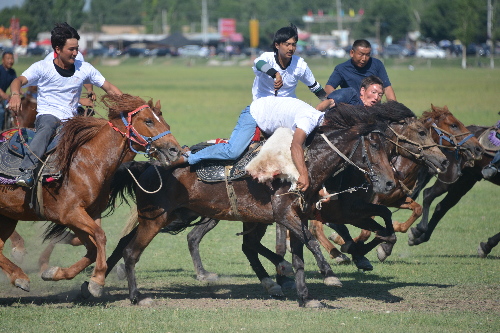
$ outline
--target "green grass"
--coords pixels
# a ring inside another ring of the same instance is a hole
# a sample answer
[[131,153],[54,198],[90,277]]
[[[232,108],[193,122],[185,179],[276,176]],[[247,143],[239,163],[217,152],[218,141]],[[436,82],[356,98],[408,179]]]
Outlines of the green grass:
[[[292,332],[330,332],[340,330],[351,332],[491,332],[498,331],[500,320],[499,248],[495,248],[487,259],[479,259],[476,254],[477,244],[498,232],[498,187],[486,182],[479,182],[443,219],[429,242],[416,247],[408,247],[406,235],[400,233],[392,255],[383,263],[378,263],[375,252],[368,255],[374,266],[374,271],[363,274],[356,271],[354,266],[331,265],[345,286],[340,289],[332,289],[323,285],[312,255],[305,250],[307,282],[311,292],[328,306],[320,310],[301,309],[297,305],[295,291],[287,291],[285,300],[269,300],[241,252],[240,223],[223,222],[202,241],[200,250],[206,268],[221,275],[221,281],[210,285],[196,281],[186,242],[186,231],[176,236],[159,234],[145,251],[137,267],[138,284],[142,292],[156,299],[156,305],[147,309],[129,305],[127,284],[111,274],[107,281],[106,294],[102,300],[82,301],[78,296],[79,285],[88,279],[88,274],[81,274],[71,281],[43,282],[37,274],[36,263],[42,247],[39,237],[43,223],[20,222],[18,230],[26,239],[29,254],[22,266],[31,278],[31,293],[26,293],[14,288],[0,274],[0,332],[134,332],[254,332],[282,330]],[[124,91],[145,98],[161,99],[165,118],[181,144],[192,144],[205,140],[229,135],[242,108],[250,103],[253,74],[248,63],[225,66],[208,66],[200,60],[193,64],[184,59],[155,59],[151,65],[142,59],[127,59],[119,66],[106,66],[97,61],[93,62],[106,78]],[[500,83],[500,70],[475,67],[462,71],[457,60],[434,60],[430,62],[414,59],[386,61],[386,65],[398,99],[419,115],[431,105],[446,106],[465,124],[492,125],[499,119],[497,99]],[[108,237],[107,252],[112,252],[128,216],[128,207],[121,207],[114,215],[103,220],[103,227]],[[56,247],[50,264],[67,266],[84,255],[84,248]],[[338,59],[314,59],[309,62],[318,81],[324,85]],[[298,86],[298,96],[311,104],[318,102],[303,84]],[[266,246],[274,248],[274,228],[270,228],[263,241]],[[33,61],[21,58],[15,67],[19,74]],[[405,211],[396,211],[394,220],[403,221],[410,215]],[[274,268],[266,261],[262,261],[270,273]]]

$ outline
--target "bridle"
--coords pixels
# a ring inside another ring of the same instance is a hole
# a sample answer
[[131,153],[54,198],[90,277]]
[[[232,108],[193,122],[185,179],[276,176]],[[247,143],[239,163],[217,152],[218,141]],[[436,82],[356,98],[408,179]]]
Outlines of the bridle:
[[[152,155],[157,149],[151,146],[153,142],[157,140],[166,135],[171,134],[170,130],[161,133],[153,137],[145,136],[140,134],[134,127],[132,123],[132,117],[139,112],[151,106],[147,105],[143,105],[128,113],[126,119],[123,111],[120,115],[122,120],[126,128],[125,132],[123,132],[109,121],[108,120],[108,124],[116,131],[120,133],[125,137],[129,139],[129,147],[134,153],[146,155],[151,159],[153,158]],[[140,152],[133,148],[132,141],[144,147],[145,147],[145,152]]]
[[[454,135],[440,128],[433,122],[432,127],[439,136],[439,146],[442,148],[451,149],[455,149],[456,154],[456,158],[459,159],[459,154],[460,150],[466,150],[468,149],[461,146],[475,135],[468,131],[460,134]],[[443,145],[443,140],[451,144],[452,147]],[[457,137],[461,137],[465,136],[461,141],[457,142]]]

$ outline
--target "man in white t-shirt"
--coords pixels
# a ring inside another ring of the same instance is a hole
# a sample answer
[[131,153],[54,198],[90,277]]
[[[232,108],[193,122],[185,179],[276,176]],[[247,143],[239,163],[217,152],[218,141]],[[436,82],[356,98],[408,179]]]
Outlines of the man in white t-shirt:
[[304,159],[303,145],[308,135],[323,122],[324,113],[316,109],[327,109],[326,104],[334,106],[334,101],[330,99],[322,102],[315,108],[297,98],[268,96],[257,99],[249,106],[242,111],[235,127],[228,142],[216,144],[205,148],[195,153],[188,153],[181,158],[179,163],[186,162],[190,164],[195,164],[203,160],[233,160],[239,157],[251,142],[257,126],[268,135],[273,134],[275,130],[281,127],[289,128],[294,131],[291,147],[292,159],[299,173],[297,184],[298,189],[305,191],[309,185],[309,178]]
[[82,89],[83,84],[90,84],[100,87],[108,94],[122,94],[120,90],[109,82],[90,64],[75,59],[78,53],[78,41],[80,37],[75,29],[65,23],[59,23],[51,32],[51,38],[52,46],[57,55],[51,66],[44,60],[36,62],[11,83],[11,91],[10,108],[15,112],[21,111],[21,100],[20,95],[22,86],[38,86],[37,113],[35,124],[36,135],[33,139],[20,167],[22,174],[15,180],[18,186],[32,187],[34,183],[33,171],[39,163],[39,159],[44,155],[49,142],[59,124],[76,115],[78,103]]
[[265,52],[255,60],[253,70],[256,76],[252,88],[253,100],[267,96],[290,97],[296,98],[296,88],[299,81],[303,82],[318,98],[322,100],[326,99],[326,94],[324,90],[315,78],[304,59],[294,54],[296,50],[298,38],[297,28],[292,23],[290,26],[279,29],[275,34],[272,47],[274,52]]

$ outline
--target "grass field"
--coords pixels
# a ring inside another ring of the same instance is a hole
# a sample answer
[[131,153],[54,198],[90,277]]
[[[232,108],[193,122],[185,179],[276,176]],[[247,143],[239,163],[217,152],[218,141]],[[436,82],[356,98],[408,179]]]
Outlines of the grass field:
[[[478,244],[499,231],[498,208],[499,188],[484,181],[479,183],[445,217],[435,231],[430,242],[414,247],[407,246],[407,236],[400,233],[392,255],[383,263],[378,263],[375,252],[368,255],[374,266],[373,272],[359,273],[354,266],[331,265],[345,286],[340,289],[332,289],[323,285],[312,255],[305,250],[307,282],[311,292],[326,305],[326,309],[312,310],[298,308],[295,291],[285,291],[287,297],[283,300],[270,299],[263,290],[241,251],[240,223],[223,222],[201,242],[201,253],[206,268],[221,275],[220,282],[209,284],[196,281],[186,242],[186,231],[176,236],[159,234],[145,251],[137,267],[138,286],[143,292],[156,300],[153,306],[145,308],[129,305],[127,282],[118,280],[114,274],[108,278],[104,298],[85,301],[79,297],[79,286],[88,279],[88,274],[81,274],[71,281],[45,282],[38,275],[36,264],[42,247],[39,236],[44,223],[20,222],[18,230],[26,239],[29,254],[22,266],[31,278],[31,292],[27,293],[12,287],[4,276],[0,274],[0,332],[256,332],[281,330],[292,332],[330,332],[340,330],[350,332],[497,332],[500,325],[500,248],[495,248],[487,259],[478,259],[476,252]],[[242,108],[250,103],[253,74],[248,61],[241,60],[216,66],[207,65],[205,60],[189,61],[185,59],[126,59],[118,66],[110,66],[98,60],[93,62],[106,78],[126,92],[146,98],[161,99],[164,116],[181,145],[229,135]],[[458,60],[427,60],[409,59],[387,61],[386,66],[398,99],[419,115],[431,105],[446,106],[465,124],[492,125],[499,119],[497,98],[500,85],[500,70],[476,66],[465,70],[460,69]],[[107,252],[113,251],[129,212],[129,207],[121,207],[114,215],[103,220],[103,227],[108,237]],[[72,248],[60,245],[54,250],[52,265],[69,266],[84,254],[84,248]],[[313,58],[309,63],[318,81],[324,85],[338,60]],[[298,97],[312,104],[318,102],[303,84],[298,87]],[[270,228],[264,239],[264,245],[274,248],[274,228]],[[33,60],[20,59],[15,67],[19,75]],[[396,211],[394,220],[403,221],[409,216],[407,211]],[[266,269],[272,273],[273,266],[264,261]],[[471,64],[478,65],[473,58]]]

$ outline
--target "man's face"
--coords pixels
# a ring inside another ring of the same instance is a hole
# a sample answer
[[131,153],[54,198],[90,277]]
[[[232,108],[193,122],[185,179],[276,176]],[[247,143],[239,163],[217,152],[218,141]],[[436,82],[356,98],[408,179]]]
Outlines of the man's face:
[[291,38],[285,42],[281,43],[275,43],[275,46],[278,51],[278,53],[279,57],[287,59],[290,59],[295,52],[296,50],[297,43],[295,39]]
[[12,54],[5,54],[2,59],[2,65],[7,69],[11,69],[14,64],[14,58]]
[[364,67],[368,62],[370,58],[371,52],[371,48],[361,47],[359,47],[355,50],[351,49],[350,54],[352,60],[354,64],[358,67]]
[[383,88],[381,85],[377,84],[372,84],[366,89],[362,87],[360,90],[360,98],[365,106],[369,107],[377,104],[380,103],[384,93]]
[[74,64],[76,56],[77,56],[78,52],[79,45],[78,44],[78,40],[74,38],[70,38],[72,39],[67,39],[65,44],[62,49],[58,47],[57,46],[55,50],[58,55],[58,57],[63,63],[66,66]]

